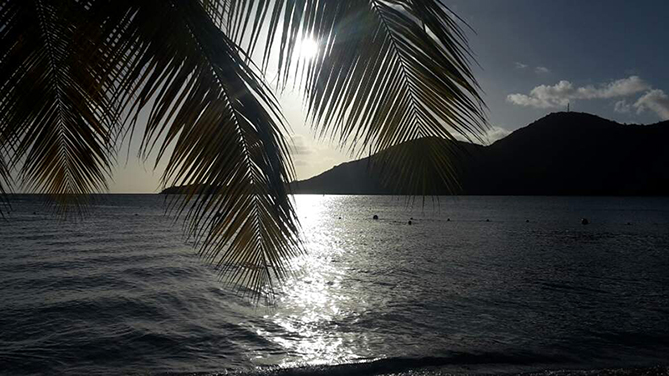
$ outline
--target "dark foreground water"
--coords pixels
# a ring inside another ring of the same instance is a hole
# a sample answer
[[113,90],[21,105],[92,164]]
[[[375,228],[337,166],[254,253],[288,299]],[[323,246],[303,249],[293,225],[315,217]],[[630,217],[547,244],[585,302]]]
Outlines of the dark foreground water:
[[[581,373],[633,373],[668,374],[669,356],[669,198],[565,198],[483,197],[441,198],[439,206],[408,208],[405,200],[387,197],[297,196],[297,203],[309,255],[294,261],[299,273],[286,284],[273,308],[258,307],[222,288],[213,270],[199,261],[194,250],[184,243],[179,226],[164,215],[164,200],[158,196],[106,196],[85,222],[69,223],[50,216],[33,197],[14,198],[12,214],[0,226],[0,374],[86,374],[167,373],[338,374],[408,374],[542,372],[553,370],[595,370]],[[580,225],[581,217],[589,217],[590,226]]]

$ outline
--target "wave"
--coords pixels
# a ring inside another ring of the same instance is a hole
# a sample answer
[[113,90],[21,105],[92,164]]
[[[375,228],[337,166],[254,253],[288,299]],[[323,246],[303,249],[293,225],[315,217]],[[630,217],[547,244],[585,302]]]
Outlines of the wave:
[[[474,353],[455,352],[447,356],[431,356],[414,358],[404,357],[394,357],[365,361],[328,365],[310,365],[287,367],[277,367],[262,369],[250,372],[236,372],[224,374],[243,376],[346,376],[369,375],[421,375],[425,376],[436,375],[469,374],[496,374],[507,375],[511,374],[565,376],[570,375],[581,375],[585,376],[606,375],[624,376],[629,375],[660,376],[669,376],[669,365],[660,365],[640,367],[629,367],[578,369],[565,367],[571,360],[558,356],[551,356],[527,352],[511,354],[494,352]],[[171,373],[163,375],[189,375],[196,376],[219,375],[219,373]]]
[[263,374],[272,375],[291,375],[296,374],[303,375],[367,375],[398,374],[429,368],[451,368],[455,370],[459,368],[469,368],[473,366],[500,366],[504,368],[511,366],[521,366],[562,363],[570,360],[563,357],[543,355],[529,352],[523,353],[509,353],[487,352],[477,353],[455,352],[445,356],[432,356],[415,358],[401,357],[394,357],[375,360],[367,362],[353,363],[325,366],[306,366],[288,369],[276,369]]

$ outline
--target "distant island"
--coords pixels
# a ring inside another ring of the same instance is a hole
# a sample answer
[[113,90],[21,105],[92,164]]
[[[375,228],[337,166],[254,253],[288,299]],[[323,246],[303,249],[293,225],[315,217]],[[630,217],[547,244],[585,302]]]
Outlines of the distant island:
[[[432,188],[429,194],[500,195],[669,195],[669,121],[648,125],[624,125],[589,114],[569,112],[551,114],[531,124],[488,146],[483,146],[462,142],[457,142],[462,154],[452,160],[458,183],[457,188],[444,185]],[[407,192],[383,183],[381,172],[370,169],[370,157],[339,165],[317,176],[306,180],[291,182],[290,189],[295,194],[338,194],[349,195],[420,194],[424,192]],[[421,147],[421,143],[429,143],[429,138],[411,141],[413,147]],[[162,193],[183,193],[183,187],[165,189]]]

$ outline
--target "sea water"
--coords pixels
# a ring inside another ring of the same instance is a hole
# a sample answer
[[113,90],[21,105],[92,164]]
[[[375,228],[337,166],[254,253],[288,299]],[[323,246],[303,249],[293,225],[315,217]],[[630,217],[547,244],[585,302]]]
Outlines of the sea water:
[[165,213],[165,199],[158,195],[111,195],[99,197],[86,218],[69,222],[53,216],[36,196],[17,196],[12,198],[12,210],[0,224],[0,375],[36,374],[216,373],[267,374],[407,374],[548,372],[552,370],[600,370],[618,368],[631,373],[638,367],[665,374],[669,363],[669,198],[494,197],[445,197],[415,201],[394,197],[302,195],[295,198],[306,254],[292,261],[295,274],[282,284],[272,306],[257,305],[223,286],[213,268],[203,262],[182,235],[179,223]]

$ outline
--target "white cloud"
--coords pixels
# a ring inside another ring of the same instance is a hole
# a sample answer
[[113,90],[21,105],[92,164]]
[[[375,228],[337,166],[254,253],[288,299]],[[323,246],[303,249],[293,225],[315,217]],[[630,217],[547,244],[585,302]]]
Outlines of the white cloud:
[[291,138],[290,151],[293,156],[303,156],[313,154],[314,150],[304,136],[300,135],[293,135]]
[[485,134],[481,135],[477,135],[470,133],[466,136],[461,134],[457,132],[452,132],[453,136],[456,140],[471,143],[478,144],[489,145],[507,136],[513,132],[499,126],[492,126],[487,129]]
[[521,106],[540,108],[557,108],[566,106],[570,101],[579,100],[605,99],[626,97],[651,89],[651,86],[637,76],[630,76],[630,77],[611,82],[597,87],[591,85],[583,87],[575,87],[571,82],[564,80],[553,86],[541,85],[534,88],[528,95],[520,94],[511,94],[507,96],[507,101],[514,104]]
[[512,133],[512,132],[504,128],[496,126],[492,126],[491,129],[488,130],[487,135],[488,142],[491,144],[507,136]]
[[511,94],[507,96],[507,101],[514,104],[527,107],[546,108],[553,108],[565,106],[568,103],[571,96],[575,91],[571,82],[564,80],[553,86],[541,85],[532,89],[529,95],[519,94]]
[[577,89],[578,93],[577,99],[606,99],[629,96],[651,89],[651,86],[643,80],[637,76],[630,76],[629,78],[621,79],[600,87],[601,88],[596,88],[591,85]]
[[[552,71],[548,68],[543,66],[539,66],[535,68],[534,67],[534,72],[538,74],[547,74],[551,72]],[[526,70],[526,69],[530,68],[530,66],[526,64],[519,62],[515,62],[514,65],[516,69],[521,70]]]
[[650,110],[654,112],[663,120],[669,120],[669,96],[662,90],[656,90],[658,89],[650,91],[640,98],[633,106],[637,109],[637,113],[640,113],[646,110]]
[[624,99],[615,103],[614,107],[614,111],[618,113],[629,113],[631,110],[631,104],[630,104]]

